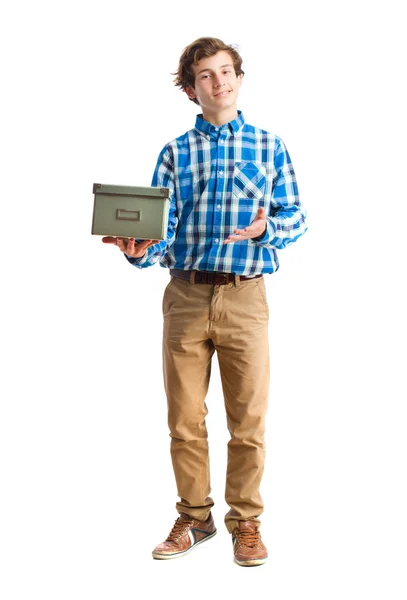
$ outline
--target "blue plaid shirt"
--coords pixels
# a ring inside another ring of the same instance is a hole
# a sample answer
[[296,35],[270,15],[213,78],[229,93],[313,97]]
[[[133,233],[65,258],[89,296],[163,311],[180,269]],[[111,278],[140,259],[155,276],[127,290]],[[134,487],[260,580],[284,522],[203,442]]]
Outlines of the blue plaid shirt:
[[[213,125],[203,119],[202,115],[197,115],[195,128],[165,145],[159,155],[151,186],[170,188],[170,207],[166,240],[150,246],[142,258],[136,259],[125,255],[129,262],[139,268],[149,267],[159,261],[162,267],[178,269],[229,272],[247,276],[275,272],[279,266],[277,251],[298,239],[307,229],[305,221],[306,213],[300,202],[295,175],[288,152],[283,142],[278,136],[247,124],[240,110],[237,118],[219,127]],[[237,229],[244,229],[256,218],[258,207],[264,207],[267,217],[267,228],[262,236],[226,244],[222,242]]]

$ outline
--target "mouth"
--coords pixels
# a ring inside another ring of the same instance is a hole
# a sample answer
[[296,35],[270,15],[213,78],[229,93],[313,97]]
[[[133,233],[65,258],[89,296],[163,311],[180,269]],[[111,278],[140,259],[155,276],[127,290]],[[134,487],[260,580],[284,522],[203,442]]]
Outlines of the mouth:
[[223,97],[229,94],[230,92],[230,90],[226,90],[228,91],[221,92],[217,94],[213,95],[216,97]]

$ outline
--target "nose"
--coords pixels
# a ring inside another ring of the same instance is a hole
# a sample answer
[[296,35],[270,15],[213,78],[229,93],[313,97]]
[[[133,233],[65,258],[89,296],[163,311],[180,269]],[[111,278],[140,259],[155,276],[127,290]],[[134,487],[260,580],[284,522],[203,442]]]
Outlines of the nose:
[[217,88],[223,86],[225,83],[221,81],[221,80],[220,76],[215,76],[214,86]]

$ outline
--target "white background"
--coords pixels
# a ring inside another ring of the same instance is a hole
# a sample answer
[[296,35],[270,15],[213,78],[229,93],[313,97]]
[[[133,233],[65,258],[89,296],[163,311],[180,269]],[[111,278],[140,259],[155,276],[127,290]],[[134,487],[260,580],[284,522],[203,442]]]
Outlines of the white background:
[[[406,599],[406,511],[405,260],[406,204],[405,181],[405,52],[401,2],[345,2],[191,3],[82,2],[10,2],[3,4],[1,19],[2,80],[1,109],[2,294],[1,515],[1,593],[3,599],[94,599],[241,597],[262,593],[275,599]],[[106,246],[90,232],[94,182],[149,186],[159,151],[167,142],[193,127],[199,108],[172,84],[182,48],[200,36],[215,36],[240,47],[245,74],[238,105],[249,123],[279,134],[290,152],[303,202],[308,209],[309,231],[295,244],[280,253],[281,269],[265,279],[270,309],[271,392],[267,434],[267,464],[261,492],[266,505],[261,528],[271,558],[258,569],[242,569],[233,563],[231,539],[223,524],[227,432],[216,353],[207,404],[216,537],[180,560],[153,561],[150,551],[166,537],[175,519],[176,490],[171,467],[162,372],[162,294],[170,276],[158,264],[142,271],[131,266],[114,246]]]

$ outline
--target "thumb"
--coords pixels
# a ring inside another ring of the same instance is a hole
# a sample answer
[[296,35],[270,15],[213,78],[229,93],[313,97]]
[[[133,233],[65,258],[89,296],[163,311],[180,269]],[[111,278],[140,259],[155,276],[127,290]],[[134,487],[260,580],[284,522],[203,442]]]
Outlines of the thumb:
[[266,219],[266,213],[264,207],[259,207],[257,215],[258,218],[261,218]]

